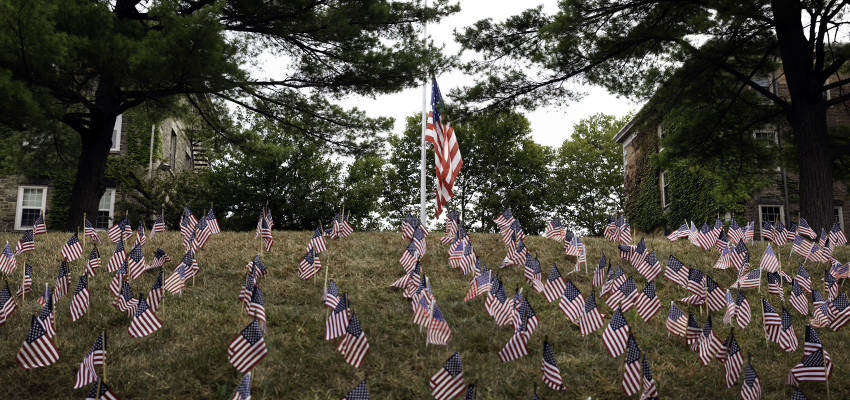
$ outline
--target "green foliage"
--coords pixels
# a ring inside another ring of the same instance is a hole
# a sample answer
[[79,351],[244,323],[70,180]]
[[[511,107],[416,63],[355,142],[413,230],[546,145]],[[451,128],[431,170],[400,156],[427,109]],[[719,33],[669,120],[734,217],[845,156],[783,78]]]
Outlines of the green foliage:
[[678,167],[667,170],[670,183],[669,191],[671,200],[665,215],[668,229],[676,229],[683,221],[693,221],[698,224],[707,221],[711,222],[721,213],[732,211],[737,215],[743,215],[743,208],[733,209],[721,208],[713,195],[713,189],[716,185],[715,181],[696,172],[691,171],[686,167]]
[[549,172],[547,166],[552,157],[552,150],[532,141],[530,122],[520,113],[503,111],[486,115],[472,116],[453,123],[459,147],[463,157],[464,165],[455,183],[454,191],[456,196],[450,204],[459,210],[466,226],[472,230],[490,232],[497,229],[491,218],[510,206],[514,216],[522,222],[524,231],[531,234],[539,233],[545,226],[545,221],[551,210],[545,209],[546,190]]
[[[769,183],[779,160],[800,165],[800,207],[815,228],[832,225],[833,172],[838,165],[844,177],[850,169],[850,134],[827,129],[829,108],[850,101],[850,94],[840,90],[850,82],[843,72],[848,68],[850,44],[832,39],[848,34],[843,18],[850,10],[848,2],[809,3],[792,1],[750,2],[729,1],[692,2],[605,0],[560,1],[555,14],[544,13],[542,5],[496,23],[486,18],[454,34],[464,50],[471,50],[481,55],[464,65],[467,74],[479,76],[474,84],[460,89],[452,96],[471,109],[511,109],[563,104],[582,96],[571,83],[590,83],[603,86],[613,93],[638,99],[653,99],[639,116],[639,122],[657,123],[661,118],[669,127],[661,160],[662,168],[672,168],[672,160],[687,160],[688,166],[701,166],[702,174],[715,180],[714,197],[722,204],[738,203]],[[782,128],[783,143],[793,148],[778,149],[753,137],[756,130]],[[824,90],[831,90],[832,97],[824,96]]]
[[[58,170],[49,175],[50,181],[50,208],[45,214],[47,229],[62,229],[65,225],[68,213],[68,206],[72,193],[74,179],[72,174],[67,171]],[[92,221],[91,217],[88,221]]]
[[549,180],[548,190],[553,208],[561,215],[565,216],[564,224],[587,232],[592,236],[600,236],[605,225],[607,216],[622,211],[623,170],[622,149],[621,145],[612,139],[634,115],[630,113],[620,118],[599,113],[580,121],[574,126],[571,139],[565,140],[555,156],[555,165]]
[[350,222],[356,230],[375,230],[380,229],[380,196],[386,185],[386,172],[384,168],[387,161],[376,155],[372,155],[357,159],[349,166],[342,190],[344,194],[343,203],[346,215],[350,212],[352,216]]
[[[327,2],[276,0],[262,3],[262,18],[256,18],[258,4],[244,0],[211,2],[129,1],[1,0],[0,13],[0,124],[18,132],[28,132],[30,143],[51,143],[64,163],[77,166],[71,220],[94,210],[103,186],[110,134],[117,116],[130,110],[144,109],[146,113],[190,107],[198,113],[186,126],[206,125],[202,132],[242,146],[247,138],[227,123],[228,106],[263,116],[280,123],[312,141],[349,156],[363,156],[378,149],[383,141],[375,139],[392,121],[386,118],[368,118],[358,109],[346,110],[332,103],[349,95],[376,96],[419,85],[423,70],[436,74],[452,66],[454,60],[442,55],[441,49],[419,39],[418,28],[422,23],[434,23],[459,11],[459,6],[440,0],[425,8],[422,3],[376,0]],[[253,75],[262,53],[284,57],[287,65],[272,79]],[[138,164],[144,162],[146,129],[142,124],[128,136],[131,155]],[[57,138],[62,127],[78,135],[72,149]]]

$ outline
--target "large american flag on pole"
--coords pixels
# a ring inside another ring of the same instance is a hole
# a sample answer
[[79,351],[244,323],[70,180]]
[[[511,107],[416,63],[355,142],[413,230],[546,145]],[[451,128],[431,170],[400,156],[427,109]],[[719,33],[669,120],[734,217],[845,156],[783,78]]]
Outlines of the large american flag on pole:
[[452,188],[463,163],[453,128],[448,122],[443,124],[440,111],[440,104],[442,100],[441,93],[435,78],[432,78],[432,92],[431,101],[432,111],[430,112],[431,122],[426,125],[425,141],[432,143],[434,147],[437,183],[436,206],[436,217],[441,214],[443,205],[454,196]]

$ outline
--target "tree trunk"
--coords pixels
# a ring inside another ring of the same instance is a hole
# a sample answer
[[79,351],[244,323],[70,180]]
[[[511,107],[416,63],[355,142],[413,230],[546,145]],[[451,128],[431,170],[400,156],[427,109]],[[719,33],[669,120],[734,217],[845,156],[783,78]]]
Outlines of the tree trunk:
[[90,123],[87,129],[83,130],[77,129],[81,136],[81,152],[65,226],[65,230],[71,232],[79,228],[84,229],[83,214],[93,225],[97,215],[99,202],[105,191],[104,179],[107,161],[112,145],[112,132],[117,118],[121,100],[117,97],[114,82],[108,77],[102,76],[99,81],[95,96],[96,100],[90,111]]
[[833,222],[833,158],[827,134],[825,111],[822,100],[814,104],[794,105],[794,114],[788,116],[792,126],[797,147],[797,155],[800,172],[799,177],[800,199],[800,215],[807,220],[815,232],[819,233],[822,228],[828,231],[831,227]]
[[823,38],[812,45],[804,34],[805,30],[801,21],[799,3],[794,0],[771,0],[782,65],[790,97],[790,105],[785,109],[787,119],[793,129],[800,172],[799,180],[800,194],[800,215],[807,220],[812,228],[818,233],[821,228],[828,229],[832,226],[833,216],[833,156],[827,133],[826,114],[826,103],[823,93],[824,75],[814,57],[823,51]]

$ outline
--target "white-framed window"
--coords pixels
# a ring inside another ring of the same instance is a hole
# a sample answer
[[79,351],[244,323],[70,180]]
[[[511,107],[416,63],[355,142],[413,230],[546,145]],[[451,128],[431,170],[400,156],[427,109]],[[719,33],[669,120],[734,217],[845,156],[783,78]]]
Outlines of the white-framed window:
[[778,205],[759,205],[759,223],[758,227],[760,230],[766,220],[774,223],[778,220],[785,224],[784,215],[784,206]]
[[764,128],[754,132],[754,136],[756,139],[760,139],[768,141],[773,144],[778,143],[776,130],[771,128]]
[[19,186],[16,209],[15,230],[22,230],[31,229],[39,215],[44,212],[46,207],[47,186]]
[[662,205],[665,210],[670,204],[669,185],[668,172],[665,170],[661,172],[662,197]]
[[840,228],[843,232],[844,229],[843,218],[843,207],[841,206],[835,206],[834,209],[834,222],[838,223]]
[[121,140],[122,115],[118,115],[116,118],[115,123],[112,134],[112,145],[110,149],[111,152],[120,152]]
[[114,215],[115,189],[107,188],[104,193],[99,202],[98,209],[98,214],[94,224],[95,230],[105,230],[109,228]]
[[769,73],[771,74],[759,75],[753,76],[752,80],[756,84],[776,95],[775,84],[776,80],[773,73]]

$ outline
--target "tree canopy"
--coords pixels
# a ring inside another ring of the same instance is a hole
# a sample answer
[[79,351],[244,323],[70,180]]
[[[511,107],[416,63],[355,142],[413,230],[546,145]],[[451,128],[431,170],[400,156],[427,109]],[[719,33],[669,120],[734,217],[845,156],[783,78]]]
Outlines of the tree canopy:
[[729,170],[724,179],[775,169],[776,163],[753,164],[752,157],[770,151],[752,140],[754,130],[788,128],[781,131],[787,157],[779,158],[790,168],[800,171],[800,211],[816,229],[832,226],[834,164],[850,154],[848,137],[828,128],[827,110],[850,100],[850,92],[843,87],[850,82],[846,71],[850,57],[845,19],[849,6],[846,2],[815,2],[788,0],[745,2],[726,0],[706,2],[673,2],[658,0],[573,0],[561,2],[555,15],[544,14],[541,6],[502,21],[482,20],[454,35],[465,49],[480,53],[484,59],[466,64],[466,71],[481,76],[476,83],[457,92],[457,100],[488,108],[537,107],[543,105],[563,105],[582,96],[575,83],[600,84],[613,93],[638,98],[653,98],[640,117],[657,123],[659,117],[677,123],[678,132],[664,139],[666,157],[698,165],[710,158]]
[[[141,106],[152,113],[188,109],[184,116],[190,124],[206,127],[204,139],[215,136],[238,145],[251,138],[234,134],[226,118],[228,107],[235,106],[262,115],[290,130],[347,155],[368,154],[379,143],[372,139],[387,125],[382,121],[336,106],[333,101],[349,95],[376,96],[420,84],[426,72],[437,73],[451,64],[433,44],[424,44],[416,32],[423,22],[433,23],[460,10],[446,0],[436,0],[430,8],[417,1],[278,0],[266,1],[239,0],[219,1],[205,0],[155,1],[0,0],[0,125],[28,134],[28,143],[46,143],[59,149],[50,139],[57,130],[69,129],[78,135],[77,148],[63,147],[77,166],[66,229],[75,230],[85,212],[93,214],[102,195],[113,126],[118,115]],[[274,79],[261,76],[252,69],[261,53],[286,59],[286,67]]]

